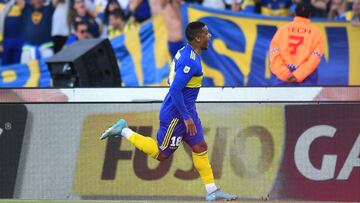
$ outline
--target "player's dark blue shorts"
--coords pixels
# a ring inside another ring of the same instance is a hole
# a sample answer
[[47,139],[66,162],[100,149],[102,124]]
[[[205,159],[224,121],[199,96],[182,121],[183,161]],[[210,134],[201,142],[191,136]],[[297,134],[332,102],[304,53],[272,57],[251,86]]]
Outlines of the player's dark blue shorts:
[[175,118],[170,121],[160,121],[160,125],[159,129],[157,133],[157,140],[160,151],[164,154],[168,156],[172,154],[180,145],[183,140],[191,147],[199,143],[204,140],[203,128],[202,127],[201,122],[199,118],[193,119],[196,126],[197,131],[196,135],[192,136],[186,133],[186,128],[183,119]]

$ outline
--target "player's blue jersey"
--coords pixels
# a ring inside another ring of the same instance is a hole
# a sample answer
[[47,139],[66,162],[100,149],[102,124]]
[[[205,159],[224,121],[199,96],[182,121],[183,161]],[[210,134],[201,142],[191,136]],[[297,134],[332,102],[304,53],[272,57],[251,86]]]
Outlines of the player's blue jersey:
[[203,75],[201,61],[200,56],[194,51],[190,45],[186,45],[181,49],[177,52],[171,64],[171,68],[169,78],[170,89],[163,102],[160,112],[160,121],[170,121],[175,118],[187,119],[197,117],[195,102],[197,98],[202,82]]

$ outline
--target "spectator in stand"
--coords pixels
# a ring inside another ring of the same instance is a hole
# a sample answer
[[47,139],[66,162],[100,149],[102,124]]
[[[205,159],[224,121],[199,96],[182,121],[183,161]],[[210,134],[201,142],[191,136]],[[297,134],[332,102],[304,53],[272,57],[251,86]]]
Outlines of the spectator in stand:
[[293,21],[279,28],[272,39],[269,52],[270,58],[270,70],[277,78],[277,79],[274,85],[290,86],[309,85],[317,85],[317,67],[321,60],[323,53],[324,40],[322,34],[318,28],[310,24],[310,15],[311,9],[309,4],[299,3],[297,6],[295,11],[296,15]]
[[[110,2],[114,1],[114,3],[116,3],[119,9],[120,8],[124,13],[127,20],[128,15],[127,12],[127,8],[128,8],[131,1],[132,0],[96,0],[99,1],[105,1],[105,3],[103,9],[101,10],[102,14],[102,19],[107,21],[109,20],[105,18],[104,15],[106,11],[107,10],[108,10],[107,8],[110,3]],[[110,11],[108,11],[108,14],[114,10],[116,9],[110,9]],[[155,0],[157,1],[159,0]]]
[[96,17],[97,13],[97,6],[95,0],[84,0],[84,2],[86,10],[88,10],[88,12],[90,12],[93,17]]
[[290,7],[292,4],[291,0],[260,0],[261,8],[261,14],[269,16],[290,16]]
[[242,6],[243,0],[223,0],[225,4],[225,7],[227,10],[238,11],[242,10]]
[[20,62],[21,51],[23,40],[21,33],[22,25],[21,14],[21,10],[16,1],[17,0],[0,0],[0,53],[2,53],[1,60],[0,64],[5,65],[14,64]]
[[125,18],[125,16],[122,10],[118,9],[110,13],[109,17],[108,36],[109,39],[112,39],[117,36],[123,33],[124,28],[126,23]]
[[151,11],[150,7],[149,0],[131,0],[128,6],[127,11],[129,17],[130,23],[137,22],[141,23],[150,18],[151,16]]
[[345,0],[346,4],[345,2],[346,6],[346,11],[348,11],[352,10],[353,2],[355,1],[351,0]]
[[74,0],[72,4],[69,16],[70,25],[72,26],[77,22],[86,22],[88,25],[88,30],[92,37],[97,38],[99,37],[101,32],[100,27],[94,16],[94,13],[87,9],[86,10],[85,1],[83,0]]
[[119,3],[122,9],[125,10],[128,6],[131,0],[118,0]]
[[116,0],[108,0],[108,2],[105,8],[103,16],[103,22],[105,26],[108,26],[109,24],[109,17],[110,13],[114,12],[113,11],[121,9],[122,11],[122,8],[118,1]]
[[59,0],[57,5],[56,6],[52,19],[52,28],[51,33],[54,44],[54,53],[56,53],[60,51],[64,45],[70,33],[70,26],[68,22],[67,21],[66,16],[68,16],[69,8],[70,4],[70,0]]
[[48,4],[44,6],[44,0],[30,0],[30,3],[25,3],[25,0],[19,0],[18,3],[22,10],[23,28],[23,33],[24,43],[22,48],[21,61],[23,64],[31,60],[40,59],[49,57],[53,55],[53,44],[51,36],[52,21],[52,17],[54,10],[54,6],[56,6],[59,0],[54,0]]
[[327,19],[330,6],[331,1],[329,0],[311,0],[312,9],[311,14],[312,12],[312,17],[325,18]]
[[328,15],[328,19],[339,19],[341,14],[345,12],[346,4],[347,3],[343,0],[332,0],[331,3],[330,9]]
[[163,16],[164,21],[168,31],[168,44],[169,52],[171,57],[174,57],[176,53],[179,49],[183,47],[182,28],[182,23],[180,10],[180,6],[183,1],[181,0],[171,0],[173,1],[164,0],[160,1],[154,0],[151,1],[151,12],[153,16],[157,16],[159,15]]
[[234,11],[239,11],[253,13],[255,12],[255,0],[204,0],[202,5],[206,7],[208,7],[218,9],[224,9]]
[[349,17],[351,25],[356,26],[360,26],[360,0],[354,0],[353,7],[352,15],[350,19]]
[[204,0],[202,4],[203,6],[218,9],[225,9],[229,10],[236,11],[242,10],[242,7],[241,7],[243,0]]
[[350,22],[352,26],[360,26],[360,0],[354,0],[353,4],[352,5],[352,10],[348,11],[344,13],[340,16],[340,19],[343,19]]
[[81,22],[75,22],[74,29],[75,27],[75,32],[70,35],[65,44],[66,46],[70,46],[73,43],[77,41],[91,38],[91,35],[89,33],[88,26],[87,22],[79,21]]
[[225,9],[225,5],[224,1],[220,0],[204,0],[202,4],[203,6],[216,9]]

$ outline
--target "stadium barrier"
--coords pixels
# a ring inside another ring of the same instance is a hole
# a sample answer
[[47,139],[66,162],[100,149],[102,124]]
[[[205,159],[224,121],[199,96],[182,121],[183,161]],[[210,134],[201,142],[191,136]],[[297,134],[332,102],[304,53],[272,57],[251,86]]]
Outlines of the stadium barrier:
[[[359,124],[360,106],[359,102],[331,103],[313,102],[323,90],[319,88],[317,93],[308,94],[302,102],[287,102],[281,101],[268,103],[253,101],[204,101],[196,104],[202,121],[217,184],[227,191],[239,194],[242,198],[257,199],[268,197],[272,200],[351,201],[360,201],[360,194],[356,191],[359,186],[360,170],[359,166],[360,132]],[[205,192],[198,175],[194,170],[187,147],[181,146],[172,158],[165,162],[160,163],[147,157],[123,139],[111,139],[99,142],[99,135],[120,117],[126,118],[133,129],[145,134],[154,136],[158,125],[158,112],[161,105],[159,101],[128,103],[95,103],[88,98],[87,103],[0,104],[3,109],[10,107],[26,108],[27,114],[21,114],[10,120],[4,114],[0,114],[0,144],[14,146],[2,140],[7,138],[15,127],[16,120],[20,121],[26,119],[23,144],[14,148],[22,148],[12,197],[23,199],[161,199],[198,200],[202,198]],[[66,91],[74,91],[72,101],[81,98],[79,92],[86,89],[69,89],[59,92],[66,95]],[[10,122],[14,128],[8,128]],[[113,95],[122,93],[115,91]],[[4,187],[0,187],[1,195]],[[253,94],[260,93],[253,90]]]
[[[220,88],[216,87],[207,87],[201,89],[197,99],[198,102],[287,102],[317,102],[360,101],[360,87],[272,87],[233,88],[227,87]],[[145,88],[91,88],[45,89],[0,89],[0,102],[24,103],[43,102],[87,102],[91,103],[98,102],[108,103],[115,102],[157,102],[162,101],[168,91],[169,88],[151,87]]]

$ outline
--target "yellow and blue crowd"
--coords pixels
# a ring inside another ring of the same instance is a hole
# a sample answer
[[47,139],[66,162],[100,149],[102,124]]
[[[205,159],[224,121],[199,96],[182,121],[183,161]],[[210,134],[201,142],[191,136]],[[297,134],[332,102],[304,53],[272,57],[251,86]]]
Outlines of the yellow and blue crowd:
[[31,60],[45,58],[49,57],[78,40],[93,38],[113,38],[123,33],[126,28],[137,25],[151,18],[151,6],[158,1],[164,4],[174,1],[181,3],[185,2],[195,4],[200,4],[206,7],[221,9],[231,10],[235,12],[254,13],[270,16],[281,16],[285,17],[292,16],[294,12],[295,5],[301,2],[307,3],[311,5],[312,13],[313,17],[332,20],[347,21],[355,26],[360,26],[360,0],[0,0],[0,48],[1,64],[5,65],[21,63],[25,63]]

